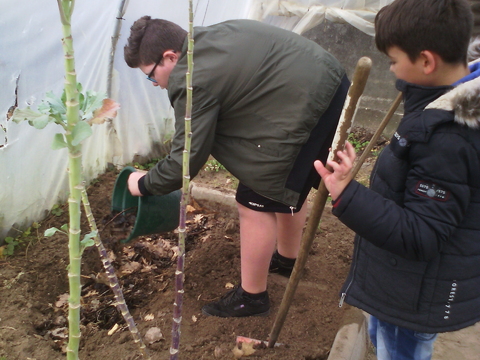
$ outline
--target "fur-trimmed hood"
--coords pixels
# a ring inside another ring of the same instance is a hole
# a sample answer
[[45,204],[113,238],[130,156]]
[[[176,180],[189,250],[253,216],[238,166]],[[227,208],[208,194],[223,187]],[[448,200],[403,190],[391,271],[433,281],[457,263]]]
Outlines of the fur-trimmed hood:
[[476,129],[480,127],[480,76],[474,79],[459,85],[427,106],[426,109],[440,109],[455,112],[455,121],[459,123],[470,127]]

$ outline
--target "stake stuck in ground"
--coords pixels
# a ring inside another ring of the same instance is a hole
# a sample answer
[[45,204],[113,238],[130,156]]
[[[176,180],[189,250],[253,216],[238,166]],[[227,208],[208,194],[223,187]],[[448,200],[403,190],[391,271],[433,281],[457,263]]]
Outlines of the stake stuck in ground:
[[186,102],[184,140],[184,146],[182,170],[183,179],[182,184],[182,192],[180,206],[179,225],[178,229],[179,233],[177,267],[175,274],[175,296],[172,327],[172,338],[170,350],[170,360],[177,360],[179,355],[180,335],[180,327],[182,319],[182,313],[184,286],[185,243],[187,235],[186,232],[186,208],[189,201],[190,168],[189,164],[190,160],[190,155],[192,134],[191,127],[193,99],[193,87],[192,83],[194,64],[193,58],[194,42],[194,32],[193,23],[194,19],[193,10],[193,1],[189,0],[189,23],[187,36],[188,42],[187,52],[188,66],[186,76],[186,85],[187,93]]
[[[294,295],[307,259],[308,253],[311,247],[328,196],[328,192],[322,180],[314,199],[314,203],[302,238],[300,250],[291,275],[272,329],[268,343],[268,347],[272,348],[275,344],[285,320]],[[332,150],[329,155],[329,159],[335,159],[337,151],[342,150],[347,139],[359,98],[360,98],[364,90],[370,71],[372,64],[371,58],[363,57],[358,61],[339,122],[332,144]]]

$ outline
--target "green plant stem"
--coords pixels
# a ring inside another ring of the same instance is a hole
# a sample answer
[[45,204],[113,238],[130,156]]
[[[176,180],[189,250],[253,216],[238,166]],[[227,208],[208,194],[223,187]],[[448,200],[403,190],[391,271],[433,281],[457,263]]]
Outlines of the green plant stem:
[[70,294],[69,299],[69,339],[67,347],[67,360],[78,360],[78,352],[81,334],[80,329],[80,307],[81,285],[80,281],[81,259],[80,234],[80,209],[81,193],[79,186],[81,182],[82,166],[82,162],[81,145],[72,145],[73,136],[72,132],[79,119],[79,95],[77,89],[77,81],[75,67],[73,41],[70,23],[74,5],[74,0],[57,0],[59,7],[60,15],[62,23],[65,78],[66,106],[67,130],[65,135],[69,150],[69,183],[70,195],[68,200],[69,208],[69,253],[70,261],[68,272]]
[[173,316],[172,335],[172,341],[170,351],[170,360],[177,360],[178,358],[180,339],[180,328],[182,317],[182,310],[184,287],[185,242],[186,236],[186,210],[189,200],[189,190],[190,178],[189,165],[192,133],[191,128],[193,93],[192,83],[193,69],[193,50],[194,46],[193,33],[193,1],[189,0],[189,19],[188,46],[187,53],[188,67],[186,77],[187,97],[185,115],[185,142],[183,156],[183,170],[182,193],[180,206],[179,227],[179,242],[178,246],[179,250],[177,262],[177,267],[175,275],[175,285],[176,289]]
[[96,246],[101,260],[108,278],[108,280],[116,301],[115,305],[122,315],[125,320],[134,340],[139,346],[141,354],[149,359],[151,358],[146,347],[137,328],[134,320],[130,313],[125,301],[119,282],[114,269],[108,257],[107,252],[101,240],[95,220],[93,215],[85,188],[84,183],[82,183],[81,192],[82,198],[82,202],[84,206],[86,216],[92,231],[96,233],[94,240]]

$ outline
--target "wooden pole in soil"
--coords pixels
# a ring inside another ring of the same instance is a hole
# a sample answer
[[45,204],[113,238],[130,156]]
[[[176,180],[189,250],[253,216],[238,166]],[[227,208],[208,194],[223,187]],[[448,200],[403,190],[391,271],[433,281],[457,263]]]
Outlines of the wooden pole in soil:
[[[275,345],[284,322],[300,279],[301,274],[305,266],[308,254],[314,239],[315,233],[319,223],[329,193],[322,180],[315,197],[314,202],[305,231],[303,235],[299,253],[285,292],[268,341],[268,347],[271,348]],[[365,87],[370,71],[372,64],[371,58],[366,57],[361,57],[358,62],[353,76],[353,80],[348,92],[346,101],[343,109],[332,145],[332,149],[328,158],[336,159],[336,153],[341,150],[346,142],[358,101]]]

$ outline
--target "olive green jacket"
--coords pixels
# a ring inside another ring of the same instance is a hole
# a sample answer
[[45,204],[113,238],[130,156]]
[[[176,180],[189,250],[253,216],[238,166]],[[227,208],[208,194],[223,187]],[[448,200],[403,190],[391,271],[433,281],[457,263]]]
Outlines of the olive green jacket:
[[[285,187],[286,180],[301,147],[308,139],[310,132],[327,108],[345,73],[344,69],[336,59],[315,43],[297,34],[252,20],[233,20],[207,27],[196,27],[194,31],[195,46],[194,51],[192,137],[190,172],[192,177],[196,175],[211,155],[244,184],[263,196],[292,206],[296,205],[299,194]],[[144,183],[147,190],[154,194],[165,194],[180,188],[182,184],[182,155],[184,147],[184,126],[186,95],[185,75],[187,70],[186,43],[181,55],[169,78],[168,94],[175,111],[175,132],[170,155],[147,174]]]

